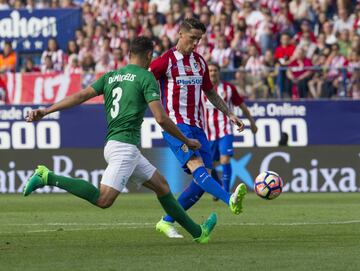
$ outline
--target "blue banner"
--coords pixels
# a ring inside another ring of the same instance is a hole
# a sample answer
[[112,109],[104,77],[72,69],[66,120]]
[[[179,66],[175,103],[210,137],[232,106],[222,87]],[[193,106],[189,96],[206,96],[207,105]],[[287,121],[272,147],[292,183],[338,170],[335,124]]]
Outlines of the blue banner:
[[[235,147],[277,147],[282,132],[286,132],[289,136],[288,146],[328,145],[360,145],[360,101],[305,101],[303,102],[247,102],[248,107],[254,118],[258,127],[257,135],[252,134],[247,120],[243,118],[246,125],[245,130],[240,134],[236,134],[234,143]],[[67,110],[51,114],[41,121],[36,123],[26,123],[24,119],[28,111],[39,106],[0,106],[0,149],[48,149],[71,148],[103,148],[106,131],[106,119],[103,105],[97,105],[83,105]],[[148,111],[142,126],[142,148],[148,148],[166,146],[166,144],[162,139],[161,129]]]
[[55,38],[57,41],[61,49],[65,50],[67,45],[68,40],[73,39],[74,37],[75,30],[81,27],[81,8],[72,8],[70,9],[36,9],[32,10],[24,9],[14,10],[12,9],[0,11],[0,48],[3,48],[5,41],[11,41],[14,50],[23,52],[42,51],[47,48],[47,41],[51,38]]

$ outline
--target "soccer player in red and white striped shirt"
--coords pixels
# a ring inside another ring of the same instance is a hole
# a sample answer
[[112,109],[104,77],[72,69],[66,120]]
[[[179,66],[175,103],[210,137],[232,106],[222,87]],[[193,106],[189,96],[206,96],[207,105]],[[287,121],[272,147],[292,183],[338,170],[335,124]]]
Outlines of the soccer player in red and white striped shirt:
[[[232,170],[230,161],[233,154],[233,143],[234,139],[233,132],[233,126],[229,118],[225,114],[220,111],[209,101],[205,95],[203,95],[204,103],[204,115],[205,119],[204,124],[204,128],[211,147],[212,160],[215,162],[219,161],[222,166],[222,179],[221,179],[224,189],[229,192],[231,188],[230,185]],[[255,134],[257,131],[257,127],[242,97],[238,93],[234,85],[220,80],[220,69],[219,65],[215,63],[212,63],[208,65],[210,78],[216,92],[225,102],[232,111],[235,106],[238,106],[246,117],[250,122],[251,131]],[[213,168],[212,175],[215,180],[218,180],[215,168]]]
[[[201,96],[203,92],[209,100],[234,123],[238,126],[239,131],[243,131],[243,123],[236,115],[232,113],[226,104],[214,90],[210,79],[207,65],[203,58],[194,51],[202,36],[206,31],[205,25],[196,19],[191,18],[183,21],[180,26],[179,37],[177,45],[152,62],[150,68],[160,85],[163,105],[168,115],[177,125],[184,134],[191,138],[199,140],[202,146],[200,150],[194,151],[187,148],[183,143],[164,131],[163,134],[164,138],[175,155],[185,170],[193,175],[193,180],[180,196],[178,200],[186,211],[196,203],[205,191],[220,199],[228,205],[234,214],[239,214],[242,210],[242,200],[246,193],[246,184],[240,184],[232,195],[227,192],[213,179],[209,173],[212,167],[212,162],[209,143],[203,130]],[[167,215],[157,223],[156,229],[169,237],[176,238],[183,237],[176,232],[173,225],[174,219]]]

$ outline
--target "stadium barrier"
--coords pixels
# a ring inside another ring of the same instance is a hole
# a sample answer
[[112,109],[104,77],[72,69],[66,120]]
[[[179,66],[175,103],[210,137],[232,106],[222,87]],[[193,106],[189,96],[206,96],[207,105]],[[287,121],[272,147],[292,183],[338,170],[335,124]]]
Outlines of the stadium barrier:
[[[360,101],[322,100],[321,101],[263,102],[249,102],[248,107],[255,119],[259,129],[256,135],[252,134],[245,119],[245,131],[235,136],[235,154],[232,161],[234,176],[233,183],[243,180],[251,187],[253,178],[262,170],[270,169],[278,172],[284,179],[287,184],[284,191],[299,192],[357,192],[360,186],[359,170],[360,148],[360,110]],[[39,105],[4,105],[0,107],[0,193],[20,193],[26,180],[38,164],[44,164],[53,169],[56,173],[75,176],[86,179],[98,186],[105,164],[102,151],[106,130],[105,115],[103,105],[97,104],[90,104],[51,114],[41,121],[34,123],[28,123],[23,120],[28,111],[39,107]],[[182,171],[177,161],[162,139],[161,129],[148,111],[142,127],[142,150],[145,156],[161,170],[168,180],[174,192],[180,192],[190,179]],[[282,131],[289,135],[288,147],[278,147]],[[130,186],[131,191],[137,191],[135,186]],[[46,187],[42,192],[51,192]]]
[[[360,145],[338,146],[325,146],[291,147],[261,148],[237,148],[231,162],[233,167],[233,177],[231,181],[232,186],[241,181],[245,182],[251,190],[253,186],[253,180],[260,171],[271,170],[278,172],[285,181],[284,191],[297,193],[314,192],[360,192],[359,160]],[[103,148],[95,148],[93,149],[68,149],[46,150],[1,150],[0,161],[0,193],[22,193],[26,180],[31,176],[37,164],[45,164],[57,174],[82,178],[87,180],[98,187],[106,165],[103,156]],[[168,148],[162,148],[142,149],[143,153],[162,173],[168,181],[173,192],[179,194],[191,179],[181,169],[178,162]],[[44,187],[35,193],[59,193],[64,192],[56,188]],[[145,192],[149,190],[137,187],[130,182],[129,186],[130,192]],[[217,171],[221,172],[221,167],[217,167]]]
[[[83,73],[79,74],[57,73],[48,74],[34,73],[6,73],[0,75],[0,103],[11,104],[43,104],[56,102],[64,97],[72,94],[89,85],[102,75],[102,73]],[[299,99],[299,95],[296,84],[290,83],[286,76],[286,71],[289,69],[295,72],[299,72],[298,67],[270,67],[251,70],[241,68],[236,70],[222,70],[222,78],[230,81],[236,85],[241,94],[255,98],[278,99],[283,99],[288,92],[287,98]],[[360,99],[360,68],[356,67],[346,67],[334,68],[315,66],[303,67],[302,70],[310,70],[314,72],[314,78],[318,80],[317,84],[323,84],[323,90],[318,95],[324,98],[333,96],[344,99]],[[102,97],[97,97],[87,102],[90,103],[102,103]],[[337,88],[331,84],[334,78],[340,79]],[[334,77],[332,79],[323,75],[331,71]]]

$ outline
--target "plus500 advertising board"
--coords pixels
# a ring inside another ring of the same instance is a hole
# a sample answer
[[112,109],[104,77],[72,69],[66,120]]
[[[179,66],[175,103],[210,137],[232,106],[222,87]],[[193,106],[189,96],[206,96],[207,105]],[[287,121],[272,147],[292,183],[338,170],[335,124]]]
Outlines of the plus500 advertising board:
[[[288,146],[299,147],[317,145],[355,145],[360,144],[360,101],[309,101],[307,102],[247,102],[248,107],[255,119],[259,130],[256,135],[252,134],[247,120],[243,118],[245,125],[245,130],[241,133],[235,132],[234,148],[253,147],[277,147],[282,132],[286,132],[289,136]],[[23,106],[18,105],[0,106],[0,149],[49,149],[72,148],[103,148],[106,129],[104,107],[100,104],[92,104],[90,105],[82,105],[65,111],[53,113],[40,122],[32,123],[27,123],[24,118],[29,111],[40,106],[35,105]],[[148,112],[142,126],[142,135],[141,144],[143,149],[158,147],[165,147],[166,143],[162,139],[161,128]],[[242,118],[241,111],[237,111],[238,115]]]

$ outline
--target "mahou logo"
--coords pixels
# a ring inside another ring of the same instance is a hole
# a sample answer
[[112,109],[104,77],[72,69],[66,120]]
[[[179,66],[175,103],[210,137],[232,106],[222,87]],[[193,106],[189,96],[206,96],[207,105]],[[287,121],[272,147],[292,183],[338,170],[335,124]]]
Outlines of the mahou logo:
[[47,17],[45,16],[40,18],[36,17],[25,18],[21,18],[20,13],[15,10],[11,12],[9,17],[0,19],[0,38],[26,38],[28,37],[35,38],[40,36],[45,37],[57,37],[57,22],[56,17]]

